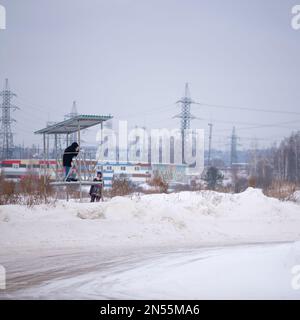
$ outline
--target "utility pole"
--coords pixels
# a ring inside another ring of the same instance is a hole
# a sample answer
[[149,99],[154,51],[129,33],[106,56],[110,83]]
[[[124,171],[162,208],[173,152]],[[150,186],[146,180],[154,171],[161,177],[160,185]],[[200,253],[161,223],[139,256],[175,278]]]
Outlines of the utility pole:
[[295,140],[295,168],[296,182],[298,182],[298,147],[297,142],[298,144],[297,137],[296,135]]
[[0,91],[0,95],[3,100],[0,106],[2,110],[2,114],[0,120],[1,120],[0,143],[0,155],[1,159],[8,159],[12,158],[13,154],[13,149],[14,145],[13,140],[13,134],[11,128],[11,124],[16,121],[11,116],[11,110],[15,110],[19,108],[11,103],[11,101],[17,95],[11,91],[10,92],[9,86],[8,79],[5,79],[5,83],[3,91]]
[[211,166],[211,154],[212,142],[212,138],[213,124],[211,123],[208,124],[209,128],[209,144],[208,159],[208,166]]
[[258,143],[256,138],[255,138],[252,143],[253,150],[252,151],[252,166],[251,175],[255,176],[256,178],[257,174],[257,157]]
[[191,120],[196,119],[196,117],[191,114],[191,106],[192,104],[196,104],[197,103],[193,101],[190,96],[189,87],[188,83],[186,83],[185,86],[185,95],[180,100],[175,103],[180,104],[181,104],[181,110],[180,114],[177,115],[173,118],[180,118],[181,120],[181,127],[182,147],[182,163],[185,163],[184,155],[185,147],[185,140],[186,138],[185,133],[187,129],[190,129]]
[[231,168],[235,162],[236,164],[238,160],[237,151],[237,142],[238,138],[236,134],[236,130],[234,126],[233,128],[231,138],[231,149],[230,160]]

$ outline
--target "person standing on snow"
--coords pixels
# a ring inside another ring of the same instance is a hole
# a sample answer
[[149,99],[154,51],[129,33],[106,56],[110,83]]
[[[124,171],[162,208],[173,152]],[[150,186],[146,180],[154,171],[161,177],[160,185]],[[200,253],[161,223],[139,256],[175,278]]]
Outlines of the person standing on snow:
[[98,203],[102,197],[102,191],[103,183],[102,172],[99,171],[93,181],[95,182],[99,182],[99,184],[92,185],[89,193],[91,197],[91,202],[95,202],[95,199]]
[[73,158],[78,156],[79,152],[79,146],[77,142],[72,143],[69,147],[68,147],[64,150],[63,159],[63,165],[65,173],[65,178],[68,178],[70,170],[72,166],[72,162]]

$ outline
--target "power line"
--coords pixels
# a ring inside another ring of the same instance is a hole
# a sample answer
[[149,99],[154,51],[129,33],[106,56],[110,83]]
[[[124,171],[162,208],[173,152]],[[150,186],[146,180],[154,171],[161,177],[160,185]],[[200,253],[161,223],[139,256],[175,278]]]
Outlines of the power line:
[[[243,136],[239,136],[239,140],[250,140],[267,141],[272,141],[281,140],[282,138],[282,136],[278,137],[262,138],[257,138],[256,136],[248,137]],[[227,136],[225,135],[215,135],[214,133],[214,137],[227,139]]]
[[[300,119],[298,120],[291,121],[281,122],[273,124],[257,125],[258,126],[244,127],[238,128],[238,130],[249,130],[263,128],[272,127],[285,128],[289,129],[287,127],[283,127],[282,125],[286,125],[290,124],[299,123],[300,121]],[[224,131],[228,131],[224,129],[222,130],[218,130],[218,132]]]
[[146,108],[143,110],[138,111],[140,112],[136,112],[129,114],[124,115],[126,116],[118,115],[118,118],[124,117],[135,118],[133,117],[145,116],[149,117],[150,116],[157,117],[157,113],[153,111],[161,111],[159,112],[173,110],[175,105],[175,103],[173,103],[171,104],[159,107],[156,107]]
[[26,106],[27,108],[31,108],[36,109],[36,110],[45,112],[45,110],[50,110],[52,109],[47,106],[43,106],[35,104],[23,99],[18,96],[17,99],[20,102],[17,104],[22,104]]
[[290,111],[286,111],[270,109],[253,108],[247,107],[243,107],[224,105],[210,104],[202,102],[200,103],[194,103],[198,105],[205,106],[215,108],[219,108],[232,109],[246,111],[251,111],[267,113],[288,114],[291,115],[300,115],[300,112]]

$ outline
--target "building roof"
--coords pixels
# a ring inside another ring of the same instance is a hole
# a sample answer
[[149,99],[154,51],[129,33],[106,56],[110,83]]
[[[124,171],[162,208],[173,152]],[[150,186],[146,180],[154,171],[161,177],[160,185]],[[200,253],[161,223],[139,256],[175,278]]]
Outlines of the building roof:
[[35,132],[35,134],[68,134],[73,133],[78,131],[79,125],[81,130],[83,130],[96,125],[113,118],[111,115],[106,116],[100,115],[78,115],[74,117],[61,122],[56,123],[47,127],[43,129],[41,129]]

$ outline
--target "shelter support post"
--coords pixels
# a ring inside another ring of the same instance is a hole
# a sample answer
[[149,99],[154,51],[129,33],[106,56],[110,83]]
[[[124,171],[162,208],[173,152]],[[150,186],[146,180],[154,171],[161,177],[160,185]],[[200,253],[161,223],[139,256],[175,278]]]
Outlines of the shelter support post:
[[43,162],[44,168],[43,173],[44,187],[46,184],[46,135],[44,132],[43,137],[43,156],[44,164]]
[[56,162],[55,167],[56,168],[55,173],[56,181],[58,178],[58,151],[57,142],[58,144],[57,138],[57,134],[55,134],[55,158]]
[[68,147],[69,143],[69,133],[67,133],[66,138],[66,147]]
[[78,164],[79,179],[80,195],[80,202],[82,202],[82,185],[81,181],[82,183],[81,170],[81,163],[82,165],[81,156],[81,137],[80,133],[81,127],[80,128],[80,123],[78,120],[78,140],[79,148],[79,152],[78,157],[79,155]]

